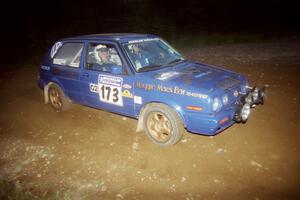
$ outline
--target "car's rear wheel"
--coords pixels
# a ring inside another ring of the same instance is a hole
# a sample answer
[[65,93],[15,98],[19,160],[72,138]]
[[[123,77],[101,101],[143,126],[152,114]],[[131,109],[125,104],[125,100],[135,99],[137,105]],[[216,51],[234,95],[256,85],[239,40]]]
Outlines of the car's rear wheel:
[[69,99],[67,98],[66,97],[62,90],[58,85],[54,84],[53,84],[49,86],[48,93],[49,101],[51,105],[57,112],[61,112],[66,110],[70,107],[71,103]]
[[143,123],[145,131],[149,138],[155,143],[162,146],[167,146],[176,144],[181,138],[184,130],[183,124],[181,119],[176,112],[167,106],[163,104],[154,103],[156,104],[151,104],[147,106],[144,115]]

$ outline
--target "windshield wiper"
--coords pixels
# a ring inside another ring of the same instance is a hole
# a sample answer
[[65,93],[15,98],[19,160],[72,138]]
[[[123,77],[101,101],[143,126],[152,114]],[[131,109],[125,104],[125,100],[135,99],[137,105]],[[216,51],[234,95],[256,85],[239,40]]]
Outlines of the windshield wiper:
[[158,69],[162,67],[162,65],[150,65],[139,69],[138,72],[144,72],[153,70]]
[[167,64],[163,65],[150,65],[142,68],[137,71],[139,72],[143,72],[150,71],[162,68],[168,66],[168,67],[172,67],[172,63],[173,64],[184,61],[186,60],[182,58],[179,59],[176,59],[172,61]]

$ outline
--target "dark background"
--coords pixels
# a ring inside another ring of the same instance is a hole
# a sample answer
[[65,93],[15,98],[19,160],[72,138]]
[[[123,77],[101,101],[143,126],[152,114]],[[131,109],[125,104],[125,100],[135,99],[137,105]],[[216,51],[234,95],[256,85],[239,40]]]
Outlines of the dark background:
[[85,34],[120,32],[150,33],[157,34],[174,44],[180,38],[195,39],[202,37],[202,41],[209,40],[209,35],[217,35],[221,37],[219,42],[223,42],[221,35],[232,35],[232,37],[244,36],[241,42],[254,35],[264,39],[287,37],[294,37],[299,35],[299,10],[294,1],[268,0],[197,0],[193,1],[187,0],[95,0],[88,1],[84,0],[76,1],[67,0],[63,1],[42,1],[32,2],[28,1],[18,2],[10,2],[6,5],[2,5],[1,20],[1,34],[3,39],[1,67],[29,65],[38,65],[42,55],[53,42],[60,38]]

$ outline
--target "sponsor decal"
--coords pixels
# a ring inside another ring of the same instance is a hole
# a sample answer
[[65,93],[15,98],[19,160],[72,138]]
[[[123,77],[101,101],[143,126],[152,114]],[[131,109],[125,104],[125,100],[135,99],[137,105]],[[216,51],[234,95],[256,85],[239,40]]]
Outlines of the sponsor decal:
[[90,88],[90,91],[96,93],[98,93],[99,92],[98,87],[98,85],[96,84],[91,83],[89,84]]
[[136,87],[142,89],[147,90],[145,91],[150,91],[155,89],[155,86],[151,84],[145,84],[141,82],[136,82]]
[[181,88],[177,86],[169,87],[171,86],[166,86],[161,84],[155,85],[145,83],[137,82],[136,83],[136,87],[142,89],[146,91],[151,91],[156,90],[163,93],[170,93],[178,95],[182,95],[196,98],[203,99],[207,99],[208,97],[208,95],[206,94],[198,93],[193,91],[188,91],[185,89]]
[[186,96],[189,96],[202,99],[207,99],[208,97],[208,95],[194,92],[186,92]]
[[54,44],[51,50],[50,54],[51,58],[53,58],[57,52],[60,47],[62,46],[62,42],[58,42]]
[[50,67],[48,66],[43,65],[42,64],[41,69],[49,71],[50,69]]
[[132,86],[128,84],[123,84],[123,88],[128,89],[132,89]]
[[144,39],[136,40],[128,41],[129,44],[136,43],[145,42],[149,41],[160,40],[157,38],[148,38]]
[[54,58],[53,60],[53,64],[62,65],[66,65],[66,60],[64,59]]
[[122,96],[125,97],[129,98],[133,98],[133,94],[128,90],[125,90],[122,92]]
[[100,75],[99,76],[99,83],[100,83],[104,84],[118,87],[122,87],[123,79],[124,78],[112,76]]
[[137,104],[142,104],[142,97],[138,96],[134,96],[134,103]]
[[123,106],[122,90],[123,78],[119,77],[103,75],[99,75],[98,80],[98,89],[99,93],[100,101],[107,103],[116,105],[121,106]]

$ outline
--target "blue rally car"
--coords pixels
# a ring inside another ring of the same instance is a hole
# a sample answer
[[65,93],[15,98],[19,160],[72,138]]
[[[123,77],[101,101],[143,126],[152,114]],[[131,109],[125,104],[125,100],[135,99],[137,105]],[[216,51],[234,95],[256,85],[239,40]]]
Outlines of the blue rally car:
[[164,146],[174,144],[180,140],[184,129],[197,134],[214,135],[237,122],[246,122],[250,114],[251,108],[258,104],[264,104],[265,87],[249,87],[247,79],[241,74],[205,64],[184,59],[178,52],[162,39],[155,35],[143,34],[100,34],[98,35],[88,35],[63,39],[56,42],[49,50],[43,59],[40,67],[39,86],[43,89],[45,102],[50,103],[56,111],[65,111],[73,103],[85,105],[138,119],[137,131],[144,131],[154,143]]

